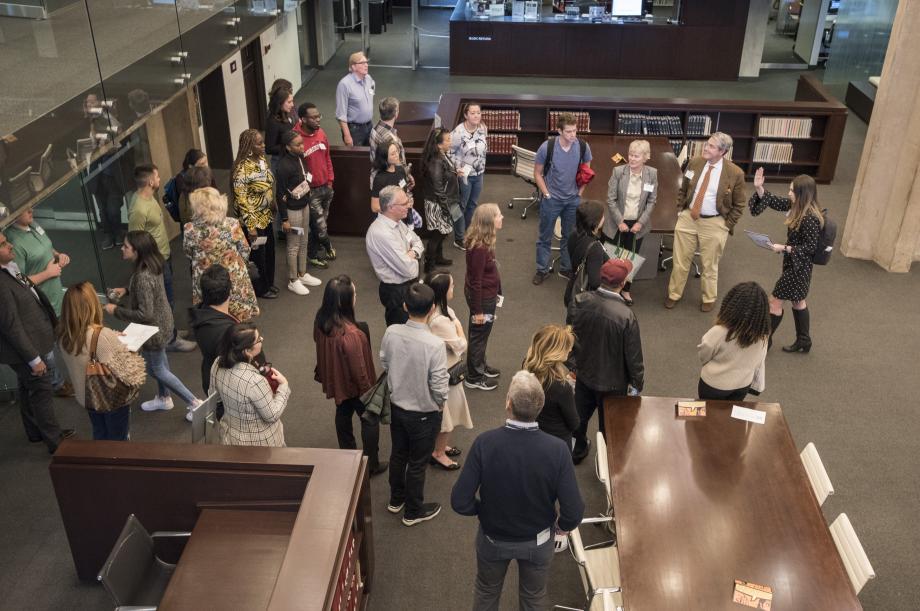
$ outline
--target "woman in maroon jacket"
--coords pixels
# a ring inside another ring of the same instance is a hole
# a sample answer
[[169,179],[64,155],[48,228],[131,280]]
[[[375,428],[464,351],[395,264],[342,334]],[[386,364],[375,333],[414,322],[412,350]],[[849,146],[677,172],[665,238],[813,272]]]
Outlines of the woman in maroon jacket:
[[500,375],[500,371],[487,365],[485,356],[487,343],[495,317],[495,313],[501,293],[501,280],[495,256],[497,233],[502,227],[503,216],[498,205],[491,203],[477,206],[465,236],[466,260],[467,267],[464,292],[470,310],[469,341],[467,361],[467,375],[464,381],[465,387],[492,391],[498,386],[494,379]]
[[[360,418],[365,409],[359,397],[375,383],[376,378],[367,324],[355,322],[354,309],[356,294],[354,285],[348,275],[340,275],[329,281],[326,285],[322,304],[316,315],[313,334],[317,352],[315,379],[320,382],[327,397],[334,399],[336,406],[335,424],[339,447],[343,449],[357,449],[352,426],[352,415],[356,412]],[[387,469],[388,463],[379,461],[378,455],[379,435],[379,422],[371,423],[361,417],[361,433],[364,455],[368,457],[371,476],[381,473]]]

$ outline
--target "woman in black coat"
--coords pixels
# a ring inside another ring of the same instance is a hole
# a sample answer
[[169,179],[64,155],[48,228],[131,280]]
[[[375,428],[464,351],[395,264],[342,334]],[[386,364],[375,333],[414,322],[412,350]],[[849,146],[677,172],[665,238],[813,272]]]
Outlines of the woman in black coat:
[[421,182],[424,199],[423,210],[418,210],[424,218],[424,232],[418,232],[426,241],[426,255],[424,269],[427,273],[437,266],[449,266],[453,261],[443,256],[443,244],[446,236],[453,231],[453,222],[462,212],[459,205],[460,198],[459,191],[458,172],[449,154],[451,143],[451,134],[449,130],[437,127],[429,136],[422,154],[421,167]]
[[573,269],[564,294],[564,303],[567,308],[572,300],[583,288],[575,286],[579,268],[584,264],[584,277],[586,281],[583,290],[596,290],[600,285],[600,268],[609,257],[603,246],[601,239],[601,230],[605,221],[605,204],[595,200],[584,200],[579,205],[576,211],[576,227],[569,239],[567,245]]
[[533,337],[522,367],[536,376],[543,386],[545,397],[544,406],[537,419],[540,430],[564,440],[571,451],[574,432],[580,424],[580,419],[575,406],[573,385],[569,383],[570,372],[564,364],[574,344],[575,337],[570,326],[548,324],[539,329]]

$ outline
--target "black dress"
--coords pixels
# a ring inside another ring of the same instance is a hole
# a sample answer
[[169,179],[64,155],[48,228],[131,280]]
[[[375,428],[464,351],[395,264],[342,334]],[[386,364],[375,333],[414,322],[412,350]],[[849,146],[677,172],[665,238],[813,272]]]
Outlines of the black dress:
[[537,419],[540,430],[564,440],[571,450],[573,433],[580,423],[580,419],[575,406],[573,389],[567,381],[554,381],[544,388],[545,398],[544,406]]
[[[791,301],[802,301],[808,296],[813,265],[812,260],[817,247],[821,226],[820,219],[809,213],[801,220],[798,229],[788,228],[786,245],[791,246],[791,253],[783,252],[782,273],[771,294],[777,299]],[[781,212],[788,212],[792,204],[791,200],[774,195],[766,190],[762,198],[755,192],[749,201],[749,208],[753,216],[757,216],[768,207]]]

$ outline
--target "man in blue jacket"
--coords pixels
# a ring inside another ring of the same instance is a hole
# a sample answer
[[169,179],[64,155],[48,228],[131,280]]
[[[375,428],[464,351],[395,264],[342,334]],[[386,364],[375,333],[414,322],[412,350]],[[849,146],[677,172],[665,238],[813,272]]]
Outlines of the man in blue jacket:
[[505,575],[511,559],[518,561],[520,609],[545,610],[549,568],[554,552],[554,531],[568,532],[580,525],[585,507],[579,492],[569,449],[563,441],[539,430],[536,419],[544,404],[544,392],[537,378],[531,372],[519,371],[512,379],[506,401],[507,420],[504,427],[483,433],[474,442],[451,496],[451,506],[458,514],[479,517],[480,525],[476,540],[477,570],[473,611],[497,611]]

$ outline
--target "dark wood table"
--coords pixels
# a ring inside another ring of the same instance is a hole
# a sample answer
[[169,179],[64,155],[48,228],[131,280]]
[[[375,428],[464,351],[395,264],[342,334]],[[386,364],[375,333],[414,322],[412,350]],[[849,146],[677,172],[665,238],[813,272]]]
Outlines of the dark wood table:
[[[861,609],[804,470],[779,404],[708,401],[706,418],[676,419],[674,398],[642,397],[618,397],[605,400],[605,417],[609,464],[612,477],[623,598],[627,611],[657,611],[672,609],[737,611],[745,608],[731,601],[735,578],[768,586],[774,589],[773,608],[777,610],[842,611]],[[766,411],[766,423],[760,425],[729,418],[733,403]]]

